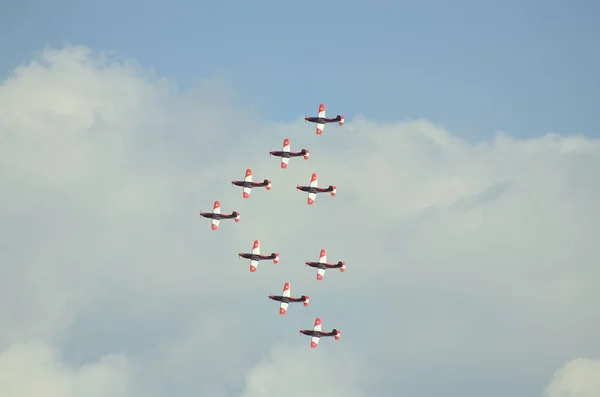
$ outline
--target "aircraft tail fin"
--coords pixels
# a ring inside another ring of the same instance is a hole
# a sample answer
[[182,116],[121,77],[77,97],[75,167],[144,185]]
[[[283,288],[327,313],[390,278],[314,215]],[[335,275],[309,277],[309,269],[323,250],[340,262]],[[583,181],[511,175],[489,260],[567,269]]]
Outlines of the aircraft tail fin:
[[333,330],[336,332],[335,339],[337,341],[339,341],[341,336],[341,331],[336,329]]

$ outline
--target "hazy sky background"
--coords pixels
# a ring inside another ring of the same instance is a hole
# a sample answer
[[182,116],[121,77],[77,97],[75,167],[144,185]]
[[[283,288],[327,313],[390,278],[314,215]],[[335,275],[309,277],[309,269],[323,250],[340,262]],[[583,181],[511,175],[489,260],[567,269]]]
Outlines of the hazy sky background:
[[[279,7],[276,2],[183,2],[167,7],[150,2],[3,1],[0,16],[0,187],[0,397],[254,397],[322,395],[332,397],[598,397],[600,393],[600,335],[598,244],[600,184],[598,9],[596,2],[457,2],[339,3],[307,2]],[[346,117],[345,126],[328,125],[321,137],[300,117],[315,113],[320,102]],[[260,239],[264,252],[279,252],[280,264],[262,262],[255,274],[236,254],[251,249],[253,239]],[[310,306],[292,305],[285,317],[267,296],[280,290],[290,280],[293,295],[311,295]],[[320,248],[327,248],[329,261],[346,260],[347,272],[329,271],[321,283],[303,261],[317,259]],[[240,177],[251,167],[257,180],[272,179],[272,191],[255,190],[248,201],[229,182]],[[297,330],[310,327],[319,315],[326,330],[341,329],[342,340],[324,339],[316,350]],[[280,149],[285,136],[291,139],[292,150],[310,149],[310,160],[293,159],[285,172],[267,152]],[[337,185],[337,196],[320,195],[312,207],[294,186],[307,183],[315,171],[322,186]],[[209,210],[220,199],[223,212],[241,211],[241,223],[223,221],[217,233],[197,213]]]

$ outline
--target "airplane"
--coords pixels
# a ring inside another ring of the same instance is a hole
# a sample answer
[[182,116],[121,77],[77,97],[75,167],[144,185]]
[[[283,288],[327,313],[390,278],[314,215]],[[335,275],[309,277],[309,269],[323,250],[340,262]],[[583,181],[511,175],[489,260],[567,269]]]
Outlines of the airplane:
[[212,219],[212,230],[218,230],[219,224],[221,219],[235,219],[236,223],[240,221],[240,212],[234,211],[230,214],[221,214],[221,206],[219,201],[215,201],[213,207],[213,213],[200,212],[200,216],[207,218]]
[[253,248],[251,253],[239,253],[238,256],[247,259],[251,259],[250,266],[250,272],[256,272],[258,265],[260,260],[271,260],[272,258],[274,264],[279,264],[279,254],[275,253],[271,253],[270,255],[260,255],[260,244],[259,240],[255,240],[253,244]]
[[309,303],[309,296],[302,295],[300,298],[295,298],[291,297],[291,287],[289,282],[285,282],[282,295],[269,295],[269,299],[281,302],[280,307],[279,314],[284,315],[286,314],[289,303],[296,302],[303,302],[304,306],[307,307]]
[[262,182],[252,182],[252,170],[247,168],[245,175],[244,181],[231,181],[232,185],[243,187],[243,199],[249,199],[251,192],[252,187],[265,187],[268,192],[271,188],[271,181],[266,179]]
[[316,198],[317,193],[325,193],[330,192],[332,197],[336,196],[336,186],[330,184],[328,188],[318,188],[318,178],[316,173],[313,173],[311,177],[310,186],[305,186],[297,185],[297,189],[301,191],[308,192],[308,205],[313,205]]
[[325,124],[330,123],[338,122],[340,127],[344,125],[344,116],[338,115],[334,118],[326,118],[326,109],[324,104],[320,104],[317,117],[305,117],[305,121],[316,123],[316,135],[322,135],[323,131],[325,127]]
[[281,169],[287,169],[290,158],[303,156],[304,160],[308,160],[310,153],[308,149],[303,149],[299,152],[290,152],[290,140],[286,137],[283,142],[282,151],[270,151],[270,155],[281,157]]
[[346,264],[344,261],[339,261],[335,264],[328,264],[326,260],[326,249],[321,249],[319,258],[318,262],[306,261],[305,264],[310,267],[317,268],[317,280],[322,281],[327,269],[339,268],[341,272],[345,272]]
[[323,331],[321,329],[322,325],[320,317],[315,319],[313,330],[300,330],[299,333],[306,335],[311,336],[311,348],[317,348],[321,337],[329,337],[334,336],[336,341],[340,340],[341,331],[334,328],[331,332]]

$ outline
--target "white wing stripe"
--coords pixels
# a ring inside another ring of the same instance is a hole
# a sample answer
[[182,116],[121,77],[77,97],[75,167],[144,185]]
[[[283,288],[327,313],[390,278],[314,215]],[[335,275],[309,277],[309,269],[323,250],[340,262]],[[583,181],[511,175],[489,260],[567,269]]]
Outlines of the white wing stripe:
[[321,118],[325,118],[326,116],[326,109],[322,110],[324,111],[318,112],[318,117]]
[[315,325],[313,328],[313,331],[318,331],[320,332],[322,328],[321,324],[317,324],[319,325]]
[[324,269],[318,268],[317,270],[317,274],[321,276],[322,277],[324,277],[326,270]]

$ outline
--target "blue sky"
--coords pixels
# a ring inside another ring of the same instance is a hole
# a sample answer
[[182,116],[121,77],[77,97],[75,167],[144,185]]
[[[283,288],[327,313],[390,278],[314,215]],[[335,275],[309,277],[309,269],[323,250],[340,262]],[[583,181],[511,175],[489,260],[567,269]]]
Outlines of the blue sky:
[[144,66],[174,80],[184,88],[198,79],[218,75],[230,80],[243,98],[259,105],[271,120],[288,121],[315,111],[317,104],[324,101],[332,112],[344,114],[348,118],[360,113],[369,118],[388,121],[423,117],[446,126],[454,133],[469,138],[489,137],[500,130],[520,136],[536,136],[547,132],[572,133],[599,136],[600,113],[595,111],[600,99],[600,54],[598,50],[600,4],[591,0],[568,2],[554,0],[485,2],[472,0],[444,1],[358,1],[352,2],[312,0],[283,4],[273,1],[173,1],[169,7],[166,2],[133,0],[111,0],[100,2],[65,0],[53,3],[37,0],[21,2],[7,0],[13,5],[7,7],[0,29],[1,69],[4,74],[47,44],[57,46],[66,42],[115,51],[136,58]]

